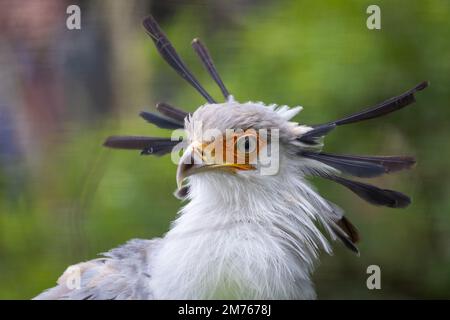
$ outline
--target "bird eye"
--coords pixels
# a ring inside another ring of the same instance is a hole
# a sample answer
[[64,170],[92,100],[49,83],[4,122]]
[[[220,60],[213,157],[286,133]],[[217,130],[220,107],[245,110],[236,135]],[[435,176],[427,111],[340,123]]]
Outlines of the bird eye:
[[257,147],[257,141],[255,136],[250,135],[246,135],[246,136],[239,137],[236,142],[237,148],[239,152],[246,153],[251,153],[255,151]]

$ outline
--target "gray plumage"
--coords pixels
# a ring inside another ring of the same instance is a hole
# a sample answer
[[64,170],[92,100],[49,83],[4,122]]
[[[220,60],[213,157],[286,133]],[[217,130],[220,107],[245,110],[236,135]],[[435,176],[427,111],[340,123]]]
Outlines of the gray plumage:
[[[134,239],[129,241],[125,244],[106,253],[102,254],[103,257],[75,265],[68,269],[58,280],[58,285],[42,293],[34,299],[39,300],[69,299],[82,300],[86,300],[95,299],[99,300],[126,299],[152,299],[152,294],[148,284],[151,276],[151,270],[149,270],[149,261],[155,248],[161,240],[157,239],[150,240]],[[77,284],[70,280],[79,275],[80,287],[71,289],[71,285]]]

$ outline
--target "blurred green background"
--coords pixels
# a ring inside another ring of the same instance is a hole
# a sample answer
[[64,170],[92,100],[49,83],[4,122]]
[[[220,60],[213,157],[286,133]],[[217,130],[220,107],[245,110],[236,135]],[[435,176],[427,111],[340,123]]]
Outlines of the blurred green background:
[[[107,150],[101,146],[105,137],[116,134],[169,136],[169,132],[150,126],[136,115],[141,110],[154,110],[155,102],[164,101],[191,111],[205,101],[164,63],[141,26],[141,21],[149,12],[154,14],[184,59],[208,90],[218,98],[220,93],[201,66],[190,46],[190,40],[198,36],[206,43],[227,86],[239,101],[255,100],[273,103],[304,106],[304,110],[295,120],[309,124],[324,122],[369,106],[401,93],[423,80],[430,80],[431,87],[417,95],[417,104],[384,118],[340,128],[327,137],[325,150],[329,152],[379,155],[404,154],[417,156],[418,164],[414,170],[376,179],[374,184],[402,191],[412,196],[413,204],[406,209],[400,210],[370,206],[340,186],[318,180],[314,182],[322,194],[342,207],[361,232],[360,257],[356,257],[336,242],[334,257],[324,255],[314,276],[319,299],[450,298],[450,173],[448,168],[450,127],[450,2],[446,0],[416,1],[290,1],[286,0],[148,1],[80,1],[36,0],[24,2],[0,0],[0,299],[28,299],[52,285],[68,265],[89,259],[132,238],[150,238],[163,235],[181,204],[172,194],[175,189],[175,166],[168,157],[144,157],[135,152]],[[66,6],[79,3],[82,13],[82,30],[70,31],[65,28]],[[382,290],[366,289],[366,267],[372,264],[380,265],[382,274]],[[382,30],[368,30],[366,9],[372,3],[381,7]]]

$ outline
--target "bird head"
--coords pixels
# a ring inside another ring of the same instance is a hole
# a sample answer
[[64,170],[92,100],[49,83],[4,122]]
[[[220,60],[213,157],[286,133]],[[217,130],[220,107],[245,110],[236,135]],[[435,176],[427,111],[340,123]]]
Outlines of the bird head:
[[262,103],[256,103],[250,102],[242,104],[236,101],[230,96],[225,103],[207,104],[199,108],[185,120],[186,139],[187,145],[178,165],[177,176],[178,187],[181,187],[182,182],[186,177],[201,173],[217,173],[240,178],[250,177],[254,179],[268,175],[278,174],[280,161],[280,149],[284,154],[293,147],[291,145],[303,128],[294,123],[289,121],[292,117],[300,111],[301,107],[289,109],[285,106],[279,107],[273,105],[267,106]]
[[[189,191],[188,187],[183,187],[183,182],[186,178],[193,179],[206,179],[213,177],[237,184],[244,179],[254,181],[264,186],[264,182],[269,180],[272,188],[282,185],[287,176],[297,175],[302,178],[307,175],[318,176],[340,184],[371,204],[397,208],[406,207],[410,202],[410,198],[399,192],[344,178],[343,174],[364,178],[370,178],[412,167],[415,163],[414,158],[405,156],[371,156],[339,155],[322,152],[323,138],[337,127],[344,125],[380,117],[409,105],[415,102],[415,93],[427,87],[429,82],[424,81],[400,95],[389,99],[374,106],[336,120],[310,126],[296,123],[291,120],[303,108],[272,105],[256,102],[239,103],[228,91],[217,71],[207,49],[199,39],[194,39],[192,45],[208,72],[219,87],[225,99],[224,103],[219,103],[203,88],[178,55],[175,49],[152,16],[144,20],[143,24],[163,59],[184,79],[206,99],[207,103],[201,106],[194,113],[188,113],[166,103],[158,103],[157,108],[161,115],[150,112],[141,112],[141,118],[163,129],[180,129],[186,133],[184,139],[170,138],[115,136],[108,138],[104,145],[113,148],[141,150],[142,155],[163,155],[169,153],[176,154],[183,148],[182,156],[177,159],[178,166],[176,177],[179,190],[178,195],[183,198]],[[356,230],[341,214],[329,226],[338,237],[353,251],[358,251],[354,245],[358,238]]]

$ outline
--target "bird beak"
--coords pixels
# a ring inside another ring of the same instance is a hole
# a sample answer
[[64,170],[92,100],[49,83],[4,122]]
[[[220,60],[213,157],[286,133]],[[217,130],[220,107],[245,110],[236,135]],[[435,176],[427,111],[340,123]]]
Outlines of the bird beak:
[[238,170],[252,170],[255,168],[251,165],[247,164],[239,164],[218,162],[213,159],[206,161],[202,155],[202,144],[195,142],[188,146],[179,161],[176,176],[177,186],[179,190],[182,186],[184,179],[195,174],[203,172],[210,171],[218,169],[222,169],[223,171],[234,172]]
[[178,189],[181,189],[184,179],[191,175],[202,171],[206,168],[201,157],[201,153],[198,147],[194,144],[189,145],[179,161],[179,164],[177,170],[176,177],[177,185]]

